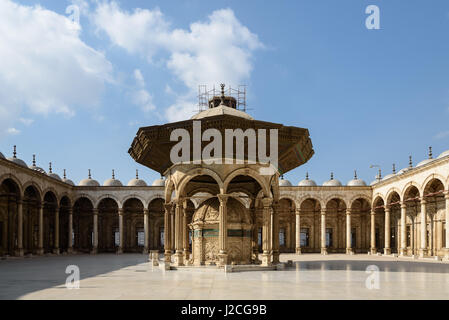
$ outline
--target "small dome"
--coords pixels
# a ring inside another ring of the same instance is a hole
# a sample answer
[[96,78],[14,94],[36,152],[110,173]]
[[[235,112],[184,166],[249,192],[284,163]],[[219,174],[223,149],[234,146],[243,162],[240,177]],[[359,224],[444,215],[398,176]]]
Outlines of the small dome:
[[411,170],[411,168],[405,168],[401,169],[398,173],[398,175],[399,175]]
[[4,155],[0,152],[0,159],[5,159]]
[[397,174],[389,174],[385,176],[382,180],[386,180],[395,176]]
[[364,182],[362,179],[358,179],[357,174],[357,173],[358,172],[354,171],[354,179],[349,181],[347,184],[347,186],[366,186],[365,180]]
[[139,179],[138,172],[138,170],[136,170],[136,178],[131,180],[128,182],[128,186],[140,187],[144,187],[147,186],[146,182],[143,180]]
[[323,186],[331,186],[333,187],[342,186],[341,182],[333,177],[333,173],[331,173],[331,179],[323,183]]
[[41,173],[46,174],[45,170],[37,166],[36,165],[36,158],[34,154],[33,153],[33,157],[32,166],[29,166],[29,168],[36,171]]
[[86,179],[84,179],[79,182],[79,186],[82,186],[97,187],[101,185],[95,180],[91,178],[91,172],[89,168],[88,173],[88,178]]
[[435,159],[426,159],[422,161],[417,164],[416,167],[420,167],[425,165],[433,161]]
[[446,151],[445,151],[438,156],[437,159],[438,159],[445,158],[443,157],[449,156],[449,150],[448,150]]
[[66,174],[66,169],[64,169],[63,172],[63,177],[62,181],[65,183],[70,185],[73,186],[75,185],[73,181],[69,179],[67,179]]
[[306,178],[303,180],[299,182],[298,186],[308,187],[312,187],[317,186],[316,182],[314,180],[310,180],[309,178],[308,171],[306,174]]
[[63,180],[59,177],[60,176],[52,172],[52,164],[50,161],[49,166],[49,171],[48,176],[57,180],[61,181]]
[[153,181],[152,186],[161,186],[165,187],[165,180],[162,178],[154,180],[154,183]]
[[6,159],[15,163],[20,166],[28,168],[27,164],[22,160],[16,157],[16,146],[14,145],[13,157],[12,158],[8,158]]
[[115,179],[115,170],[112,170],[112,178],[105,181],[104,180],[103,186],[110,187],[120,187],[124,185],[119,180]]
[[284,187],[291,187],[292,185],[290,181],[285,179],[281,176],[281,179],[279,181],[279,186]]

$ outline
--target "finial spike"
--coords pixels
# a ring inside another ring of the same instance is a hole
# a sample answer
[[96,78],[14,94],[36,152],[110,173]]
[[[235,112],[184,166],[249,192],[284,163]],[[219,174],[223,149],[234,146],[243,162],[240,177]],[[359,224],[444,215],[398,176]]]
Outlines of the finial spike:
[[66,169],[63,169],[63,179],[66,179]]
[[36,165],[36,157],[34,153],[33,155],[33,161],[32,162],[34,168]]
[[392,169],[393,174],[396,174],[396,170],[395,163],[393,163],[393,171]]
[[331,174],[331,180],[334,180],[334,175],[332,171]]
[[91,179],[91,169],[88,169],[88,179]]
[[50,161],[49,166],[49,173],[52,173],[52,164]]
[[378,180],[381,180],[382,179],[382,175],[381,168],[379,168],[378,175]]
[[16,158],[17,153],[16,150],[16,145],[14,145],[13,150],[13,158]]
[[306,172],[306,180],[309,180],[309,174],[310,173]]
[[354,170],[354,179],[357,180],[358,180],[357,174],[357,170]]
[[139,178],[138,173],[138,169],[136,169],[136,177],[137,181]]
[[281,176],[281,180],[285,180],[284,179],[283,173]]
[[112,179],[115,179],[115,171],[116,170],[112,169]]
[[410,154],[409,159],[409,168],[413,168],[412,156]]
[[429,148],[429,159],[433,159],[432,147],[430,145]]

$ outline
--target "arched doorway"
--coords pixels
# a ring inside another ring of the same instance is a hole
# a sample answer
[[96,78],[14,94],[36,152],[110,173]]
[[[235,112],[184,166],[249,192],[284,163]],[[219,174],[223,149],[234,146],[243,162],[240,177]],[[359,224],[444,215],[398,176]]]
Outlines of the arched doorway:
[[74,248],[76,251],[88,253],[92,250],[93,246],[93,206],[92,201],[85,197],[82,197],[75,201],[73,211],[73,228]]

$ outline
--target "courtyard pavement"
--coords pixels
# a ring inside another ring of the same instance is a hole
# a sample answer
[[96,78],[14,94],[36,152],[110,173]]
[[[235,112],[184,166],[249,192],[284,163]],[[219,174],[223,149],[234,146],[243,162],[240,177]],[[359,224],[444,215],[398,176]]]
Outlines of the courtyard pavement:
[[[101,254],[97,255],[64,255],[2,260],[0,262],[0,299],[202,299],[338,299],[449,299],[449,264],[437,261],[364,255],[349,256],[337,254],[323,256],[316,254],[306,254],[302,255],[286,254],[281,255],[281,261],[293,260],[293,266],[283,270],[228,273],[208,268],[170,271],[165,271],[160,267],[151,267],[147,255],[133,254],[116,255],[112,254]],[[65,269],[70,265],[77,265],[80,271],[80,289],[67,289],[65,283],[68,276]]]

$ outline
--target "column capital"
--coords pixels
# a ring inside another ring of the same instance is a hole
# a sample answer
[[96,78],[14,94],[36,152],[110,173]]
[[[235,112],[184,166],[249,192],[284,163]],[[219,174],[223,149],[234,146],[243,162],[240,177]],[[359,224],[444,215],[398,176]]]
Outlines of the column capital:
[[401,201],[400,204],[401,209],[406,209],[407,205],[406,205],[405,201]]
[[173,207],[173,203],[164,203],[164,209],[168,211],[168,212],[172,212],[171,211]]
[[18,205],[22,205],[24,202],[22,198],[20,198],[16,200],[16,202]]
[[148,215],[149,213],[149,209],[148,208],[144,208],[143,212],[144,210],[144,215]]
[[449,191],[445,191],[444,193],[446,201],[447,200],[449,200]]
[[225,194],[217,194],[217,197],[220,202],[220,205],[226,205],[228,198],[229,200],[229,195]]
[[118,213],[119,215],[123,215],[124,209],[120,207],[118,209]]
[[98,215],[99,209],[97,208],[93,208],[92,211],[94,215]]
[[321,211],[321,215],[326,215],[327,209],[326,208],[322,208]]
[[262,203],[265,209],[266,208],[272,207],[271,206],[273,203],[273,199],[271,198],[265,197],[267,198],[263,198],[262,200]]
[[374,209],[372,209],[370,213],[372,215],[376,215],[376,213]]
[[388,212],[386,211],[390,212],[390,208],[391,209],[389,205],[385,205],[384,208],[385,212]]
[[301,215],[301,209],[300,208],[296,208],[295,210],[295,214],[297,215]]
[[423,198],[420,198],[420,202],[422,206],[423,205],[427,204],[427,201],[425,197],[421,197]]
[[346,211],[346,215],[351,215],[352,211],[351,208],[347,208]]

